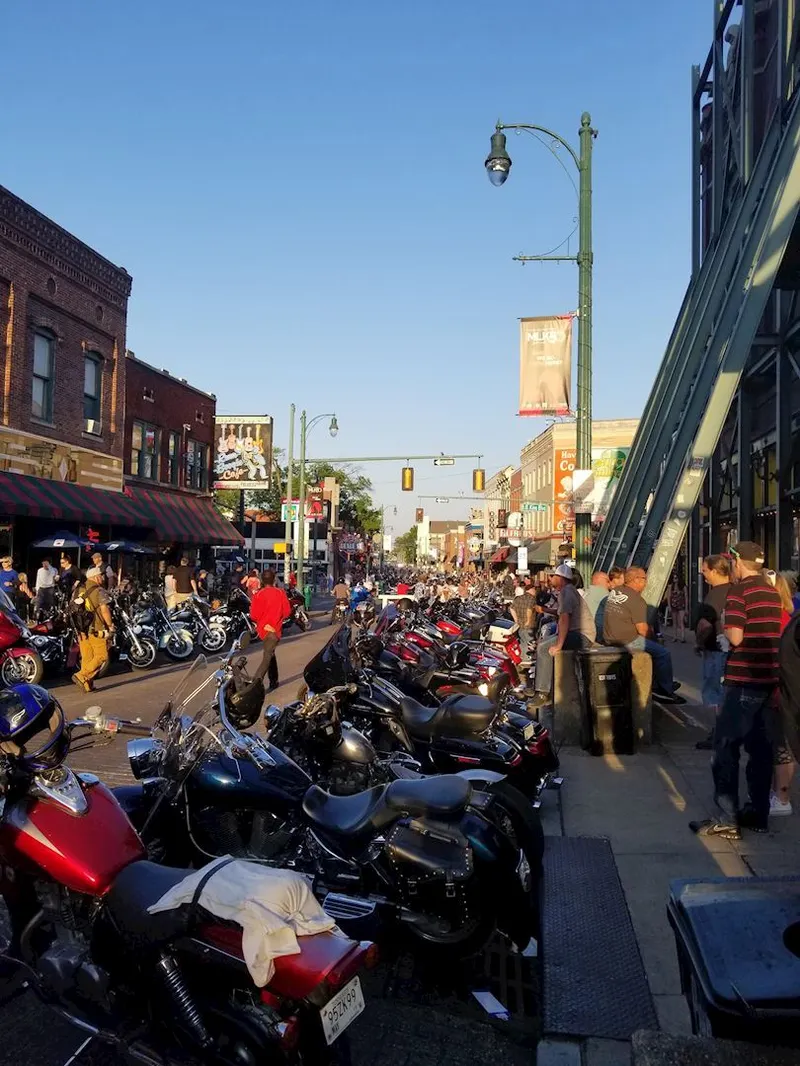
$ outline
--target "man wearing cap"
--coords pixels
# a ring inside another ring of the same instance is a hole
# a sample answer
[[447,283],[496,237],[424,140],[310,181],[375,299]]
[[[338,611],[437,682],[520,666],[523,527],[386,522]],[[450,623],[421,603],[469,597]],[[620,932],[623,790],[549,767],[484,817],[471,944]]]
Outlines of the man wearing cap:
[[558,597],[558,618],[556,634],[539,640],[536,652],[535,695],[532,701],[536,707],[549,702],[553,679],[554,669],[553,660],[555,655],[562,650],[577,650],[590,647],[596,639],[596,627],[588,606],[575,587],[573,569],[564,563],[557,567],[551,580]]
[[110,600],[108,594],[102,586],[104,572],[98,567],[93,567],[87,570],[85,584],[82,589],[83,595],[83,605],[90,619],[87,632],[79,633],[80,670],[73,675],[73,682],[87,693],[94,689],[94,679],[107,663],[109,658],[108,641],[114,629],[110,608]]
[[[717,836],[731,840],[740,840],[742,827],[757,832],[767,832],[773,767],[772,726],[773,703],[779,680],[778,650],[781,632],[781,601],[779,592],[769,582],[763,572],[765,557],[763,549],[755,542],[743,541],[730,549],[733,582],[726,597],[723,619],[724,634],[730,645],[724,676],[724,699],[715,722],[712,767],[716,802],[722,814],[717,818],[689,824],[692,831],[705,836]],[[739,759],[742,746],[749,756],[746,774],[750,801],[743,807],[739,807]]]

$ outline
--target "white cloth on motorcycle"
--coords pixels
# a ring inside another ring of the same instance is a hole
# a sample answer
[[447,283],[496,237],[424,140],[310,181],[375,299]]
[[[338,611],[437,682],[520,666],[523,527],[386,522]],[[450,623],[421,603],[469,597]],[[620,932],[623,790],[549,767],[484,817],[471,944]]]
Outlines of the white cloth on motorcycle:
[[279,957],[301,953],[297,937],[331,931],[340,932],[316,900],[305,878],[291,871],[269,868],[257,863],[235,860],[228,856],[196,871],[168,890],[147,912],[154,914],[179,908],[189,904],[198,905],[215,916],[239,925],[243,932],[242,943],[244,959],[257,987],[265,986],[274,974],[274,960]]

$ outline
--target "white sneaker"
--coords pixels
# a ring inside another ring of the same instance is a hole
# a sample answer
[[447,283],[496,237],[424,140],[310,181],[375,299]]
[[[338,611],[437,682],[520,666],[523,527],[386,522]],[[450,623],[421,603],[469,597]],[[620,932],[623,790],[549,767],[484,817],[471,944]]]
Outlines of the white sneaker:
[[770,799],[770,810],[769,812],[771,816],[787,816],[793,813],[792,805],[790,801],[785,802],[781,801],[777,794],[771,792]]

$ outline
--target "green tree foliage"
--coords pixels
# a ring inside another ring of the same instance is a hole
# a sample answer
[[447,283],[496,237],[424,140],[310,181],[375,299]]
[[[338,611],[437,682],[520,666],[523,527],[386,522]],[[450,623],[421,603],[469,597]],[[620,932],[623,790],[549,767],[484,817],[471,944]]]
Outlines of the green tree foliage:
[[405,563],[412,564],[416,562],[417,556],[417,527],[413,526],[408,532],[397,537],[395,541],[395,551]]

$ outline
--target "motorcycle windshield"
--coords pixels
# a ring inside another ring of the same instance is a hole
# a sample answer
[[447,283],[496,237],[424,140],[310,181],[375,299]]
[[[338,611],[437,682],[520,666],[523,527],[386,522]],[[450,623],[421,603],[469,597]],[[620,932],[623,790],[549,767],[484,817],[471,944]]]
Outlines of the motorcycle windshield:
[[350,635],[348,628],[344,626],[335,631],[329,641],[307,665],[304,671],[304,679],[310,691],[316,693],[322,693],[333,687],[341,686],[357,679],[357,672],[351,660],[349,643]]
[[4,590],[0,589],[0,611],[5,614],[11,623],[21,630],[24,626],[23,621],[17,613],[14,604]]

